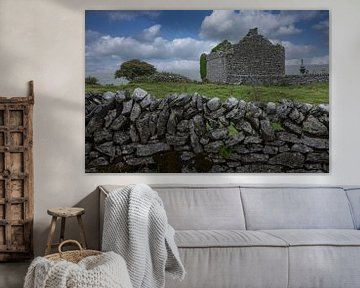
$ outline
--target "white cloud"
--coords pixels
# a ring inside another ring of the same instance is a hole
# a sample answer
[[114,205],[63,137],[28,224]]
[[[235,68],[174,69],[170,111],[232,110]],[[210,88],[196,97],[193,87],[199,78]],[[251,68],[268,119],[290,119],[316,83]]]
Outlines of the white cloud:
[[323,55],[325,56],[321,56],[305,57],[301,58],[287,59],[285,62],[286,65],[296,65],[300,66],[302,58],[304,61],[304,65],[328,65],[329,63],[329,56],[327,55]]
[[101,37],[101,33],[100,33],[96,31],[90,30],[86,30],[85,35],[85,40],[87,44],[89,44],[95,41],[100,37]]
[[288,21],[296,22],[300,20],[310,20],[318,16],[321,11],[317,10],[281,10],[280,13],[279,12],[281,18],[289,17],[288,18],[287,22]]
[[161,25],[157,24],[145,29],[138,35],[136,37],[137,40],[150,42],[152,41],[156,38],[160,36],[160,33]]
[[312,57],[309,62],[309,64],[316,65],[324,65],[329,64],[329,56],[327,55],[324,56]]
[[201,26],[200,35],[203,39],[222,40],[226,39],[237,42],[247,33],[250,28],[259,27],[259,33],[267,37],[276,37],[301,33],[301,29],[295,26],[300,17],[304,17],[300,12],[301,16],[295,13],[284,13],[274,14],[268,11],[260,10],[243,10],[239,11],[227,10],[214,10],[211,15],[205,17]]
[[90,32],[91,40],[86,42],[86,72],[90,74],[101,75],[112,75],[110,71],[115,72],[123,62],[132,59],[140,59],[148,62],[152,64],[160,71],[166,71],[180,74],[193,79],[199,79],[199,57],[204,52],[208,53],[217,43],[212,41],[199,40],[189,37],[170,40],[161,37],[161,25],[154,25],[144,30],[135,37],[114,37],[107,35],[103,35]]
[[310,55],[310,54],[314,49],[315,48],[313,45],[299,44],[295,44],[289,41],[281,41],[281,43],[285,48],[285,55],[286,59],[299,58],[303,58]]
[[329,32],[329,20],[323,20],[318,23],[314,25],[313,24],[313,29],[320,31],[321,31],[326,34],[330,33]]
[[302,32],[302,30],[298,28],[296,28],[292,23],[291,25],[283,26],[279,27],[277,33],[279,35],[289,35],[298,34]]
[[167,71],[170,69],[174,68],[178,70],[186,70],[199,68],[199,61],[197,60],[173,60],[169,59],[171,60],[159,60],[154,62],[154,64],[157,68],[158,70],[163,71]]
[[278,43],[285,47],[285,57],[287,60],[292,59],[296,59],[305,58],[309,56],[315,49],[316,48],[312,45],[304,44],[295,44],[289,41],[285,41],[270,39],[270,40],[273,44],[277,44]]
[[199,60],[178,60],[170,59],[166,60],[164,59],[162,60],[156,60],[152,61],[152,64],[156,67],[158,71],[163,71],[168,72],[170,71],[187,77],[193,79],[200,80],[199,67]]
[[135,58],[144,60],[155,59],[168,59],[170,58],[186,60],[197,60],[201,53],[210,51],[211,49],[216,43],[212,41],[204,41],[188,37],[184,38],[176,38],[172,40],[165,39],[159,36],[160,32],[160,25],[155,25],[143,31],[138,38],[128,37],[113,37],[108,35],[104,35],[98,38],[97,40],[87,44],[86,49],[86,57],[120,57],[123,61]]
[[161,12],[160,11],[152,10],[142,11],[144,10],[125,10],[123,11],[111,12],[108,14],[111,21],[130,21],[140,16],[147,16],[151,18],[155,18],[159,16]]
[[285,60],[285,65],[300,65],[301,63],[301,59],[289,59]]

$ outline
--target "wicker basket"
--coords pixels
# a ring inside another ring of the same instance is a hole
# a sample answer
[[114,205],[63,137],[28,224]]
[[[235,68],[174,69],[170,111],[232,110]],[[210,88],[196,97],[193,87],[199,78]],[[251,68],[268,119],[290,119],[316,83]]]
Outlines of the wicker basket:
[[[70,262],[77,263],[83,259],[89,256],[94,256],[103,254],[102,253],[102,252],[94,250],[87,250],[83,249],[81,245],[78,241],[74,240],[66,240],[61,243],[58,248],[59,253],[56,253],[45,256],[47,259],[56,261],[57,260],[65,260]],[[79,247],[79,250],[69,251],[65,251],[64,253],[62,250],[63,245],[68,244],[70,243],[75,244]]]

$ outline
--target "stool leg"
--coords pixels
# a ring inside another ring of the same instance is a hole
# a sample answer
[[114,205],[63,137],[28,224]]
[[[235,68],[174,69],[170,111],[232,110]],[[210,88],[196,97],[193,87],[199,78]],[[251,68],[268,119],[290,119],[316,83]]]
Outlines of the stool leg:
[[50,254],[51,250],[52,239],[53,239],[54,234],[56,226],[57,217],[55,216],[53,216],[51,222],[51,224],[46,247],[45,254],[46,255]]
[[87,244],[86,242],[84,226],[83,224],[81,215],[78,215],[77,217],[78,223],[80,227],[80,236],[83,248],[85,249],[87,248]]
[[64,240],[65,226],[66,222],[66,218],[64,217],[62,217],[61,220],[61,226],[60,237],[60,241],[59,243],[63,242]]

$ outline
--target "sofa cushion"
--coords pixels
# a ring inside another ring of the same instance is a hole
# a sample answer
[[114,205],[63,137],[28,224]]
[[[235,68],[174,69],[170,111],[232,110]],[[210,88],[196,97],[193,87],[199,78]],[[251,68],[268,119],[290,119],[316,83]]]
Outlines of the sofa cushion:
[[289,250],[289,288],[314,288],[338,288],[342,287],[351,288],[360,288],[360,250],[358,246],[293,246],[288,248]]
[[346,192],[351,205],[352,210],[354,218],[356,229],[360,229],[360,188],[352,188],[350,189],[346,189]]
[[289,288],[317,287],[318,288],[337,288],[341,287],[358,288],[360,281],[360,231],[355,230],[341,229],[335,230],[320,229],[316,230],[265,230],[264,232],[283,240],[289,244]]
[[299,230],[261,230],[263,232],[278,238],[286,242],[290,246],[320,246],[324,245],[339,246],[360,246],[360,231],[356,230],[340,229],[301,229]]
[[221,229],[226,230],[228,229],[241,230],[245,229],[245,223],[240,195],[240,191],[238,187],[210,187],[203,186],[199,187],[152,187],[156,190],[163,201],[168,218],[169,223],[177,230],[212,230]]
[[[224,229],[245,230],[245,223],[239,187],[235,186],[221,186],[189,185],[183,184],[181,185],[150,185],[153,189],[157,191],[163,202],[167,215],[169,223],[177,230],[192,230],[201,229],[205,230],[218,229]],[[120,185],[102,185],[101,190],[108,194],[125,186]]]
[[241,187],[241,195],[243,203],[247,229],[252,230],[281,229],[354,229],[354,224],[349,203],[345,191],[341,188],[287,188],[283,187],[275,188],[245,188]]
[[288,247],[209,247],[205,248],[179,248],[179,252],[186,271],[185,279],[182,282],[174,280],[169,276],[166,280],[165,288],[238,288],[242,287],[255,288],[287,288],[288,280]]
[[276,246],[287,247],[288,245],[286,242],[278,238],[263,232],[257,231],[231,230],[184,230],[182,231],[176,231],[175,238],[176,244],[180,247],[230,247],[228,246],[235,247],[270,246]]

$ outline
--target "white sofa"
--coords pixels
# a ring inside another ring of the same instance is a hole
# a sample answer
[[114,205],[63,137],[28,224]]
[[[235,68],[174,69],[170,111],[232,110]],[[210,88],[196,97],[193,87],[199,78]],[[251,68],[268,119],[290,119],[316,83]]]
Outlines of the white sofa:
[[[360,287],[360,230],[360,189],[345,189],[341,187],[263,187],[237,186],[151,186],[158,192],[164,203],[169,222],[176,230],[176,239],[187,274],[184,281],[178,282],[168,279],[165,288],[254,288],[343,288],[351,288]],[[103,214],[103,201],[117,186],[100,186],[100,218]]]

